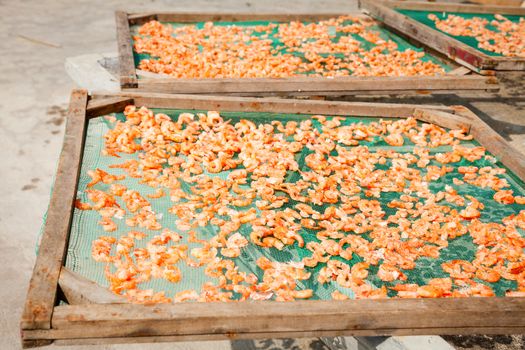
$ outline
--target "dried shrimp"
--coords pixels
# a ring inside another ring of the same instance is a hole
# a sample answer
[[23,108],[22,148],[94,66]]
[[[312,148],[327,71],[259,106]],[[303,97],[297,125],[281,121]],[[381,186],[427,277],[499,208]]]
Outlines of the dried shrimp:
[[[467,19],[457,15],[449,14],[443,19],[438,18],[435,14],[431,14],[427,17],[433,21],[438,29],[453,36],[462,36],[473,37],[478,41],[477,46],[482,49],[509,57],[525,57],[525,18],[520,18],[519,22],[516,23],[501,15],[496,14],[494,20],[490,21],[486,19],[478,17]],[[495,29],[488,28],[489,25]]]
[[401,50],[393,40],[383,38],[372,27],[377,24],[372,20],[343,16],[315,23],[291,22],[252,26],[234,25],[217,25],[209,21],[201,27],[195,25],[173,26],[155,21],[146,22],[138,30],[138,34],[134,36],[134,50],[140,54],[148,54],[150,58],[142,59],[137,66],[142,70],[164,74],[177,78],[249,78],[290,77],[304,74],[329,77],[354,75],[359,76],[397,76],[438,75],[444,73],[443,67],[424,58],[426,53],[411,49]]
[[[109,168],[116,174],[100,169],[89,171],[90,182],[76,204],[77,209],[99,212],[101,230],[108,232],[92,242],[92,256],[95,261],[106,264],[106,276],[112,291],[138,303],[180,302],[185,301],[278,300],[285,301],[316,297],[308,283],[331,284],[339,288],[331,294],[334,300],[349,298],[492,296],[496,294],[489,284],[504,280],[516,285],[506,293],[510,296],[522,296],[525,291],[525,211],[519,207],[523,202],[504,177],[505,169],[495,166],[483,147],[464,145],[471,137],[463,130],[448,130],[410,118],[347,123],[341,118],[320,116],[288,122],[255,123],[249,119],[225,120],[216,110],[205,113],[181,113],[175,120],[164,114],[129,105],[124,112],[125,120],[117,120],[106,134],[103,154],[115,161]],[[209,280],[198,290],[187,289],[171,295],[141,288],[140,284],[157,278],[176,284],[184,282],[186,270],[201,267]],[[239,263],[247,252],[285,250],[292,248],[304,252],[298,261],[278,262],[261,255],[253,263],[255,270],[248,273]],[[495,206],[513,206],[515,212],[498,222],[491,222],[484,201],[462,191],[465,186],[488,193]],[[472,261],[443,258],[442,251],[460,237],[469,237],[477,248]],[[434,278],[422,285],[412,283],[411,273],[421,260],[439,259],[443,277]],[[174,217],[175,225],[167,225],[156,209],[156,200],[170,205],[167,215]],[[147,195],[120,183],[129,177],[152,189]],[[453,175],[459,182],[443,185],[443,178]],[[209,227],[213,237],[205,237],[199,228]],[[125,154],[136,154],[135,160],[119,158]],[[128,234],[117,236],[115,230],[126,230]],[[369,147],[371,143],[391,146]]]

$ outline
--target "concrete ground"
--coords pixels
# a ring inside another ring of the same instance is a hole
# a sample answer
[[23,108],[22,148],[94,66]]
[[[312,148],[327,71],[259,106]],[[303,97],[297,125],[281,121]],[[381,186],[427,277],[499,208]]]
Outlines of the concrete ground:
[[[0,149],[0,158],[4,163],[0,170],[0,279],[3,283],[0,289],[0,349],[20,349],[18,324],[35,256],[35,245],[48,201],[54,173],[63,138],[65,111],[70,90],[74,85],[63,70],[65,57],[84,54],[116,51],[113,11],[117,9],[144,10],[215,11],[268,11],[291,12],[356,10],[356,1],[344,0],[321,0],[311,1],[287,0],[257,1],[253,0],[235,1],[180,0],[176,1],[158,0],[129,2],[125,3],[113,0],[69,1],[64,0],[12,1],[0,0],[0,53],[3,61],[0,67],[0,135],[3,145]],[[518,90],[518,95],[503,102],[482,99],[471,104],[482,117],[521,150],[525,152],[525,119],[523,89]],[[180,343],[176,346],[163,344],[154,346],[136,345],[89,347],[91,349],[116,349],[167,348],[187,349],[230,348],[225,341],[211,345],[206,343]],[[492,339],[478,343],[449,338],[458,346],[501,349],[519,346],[516,337],[499,342]],[[439,99],[445,103],[459,103],[455,96],[443,96]],[[312,348],[311,344],[302,344],[300,348]],[[87,347],[62,347],[62,349],[79,349]],[[524,80],[523,75],[513,78]]]

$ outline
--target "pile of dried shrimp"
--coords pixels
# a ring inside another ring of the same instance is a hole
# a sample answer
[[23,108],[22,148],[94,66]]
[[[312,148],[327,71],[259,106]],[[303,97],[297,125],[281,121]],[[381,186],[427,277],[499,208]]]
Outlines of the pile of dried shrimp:
[[[438,29],[454,36],[463,36],[474,37],[478,42],[478,47],[485,50],[510,57],[525,57],[525,18],[520,18],[518,23],[513,22],[501,15],[496,14],[495,19],[491,21],[478,17],[474,17],[471,19],[466,19],[460,16],[450,14],[444,19],[439,19],[435,14],[431,14],[427,17],[433,21]],[[487,27],[489,24],[495,28],[495,31]]]
[[[377,23],[368,19],[343,16],[316,23],[290,22],[286,23],[251,26],[232,25],[224,26],[207,22],[201,29],[194,25],[175,27],[155,21],[147,22],[138,29],[138,35],[134,36],[134,48],[136,52],[149,54],[152,58],[140,60],[139,68],[146,71],[166,74],[178,78],[244,78],[289,77],[304,74],[329,77],[353,75],[358,76],[399,76],[436,75],[444,73],[444,69],[434,62],[422,60],[426,53],[408,49],[401,52],[394,41],[381,38],[380,33],[369,28]],[[355,39],[352,35],[358,36],[360,40]],[[362,40],[368,43],[363,45]]]
[[[77,209],[98,211],[101,228],[109,233],[92,242],[92,256],[96,261],[106,263],[106,275],[112,291],[138,303],[177,302],[186,300],[215,301],[274,299],[283,301],[312,297],[315,291],[299,287],[301,281],[336,285],[338,290],[331,295],[335,299],[347,299],[346,291],[357,298],[410,297],[458,297],[495,295],[489,284],[504,279],[515,282],[518,288],[507,291],[507,296],[525,296],[525,240],[520,233],[525,227],[525,210],[519,209],[499,222],[490,222],[481,200],[457,192],[457,186],[476,186],[492,192],[494,200],[502,205],[525,205],[525,198],[513,192],[503,174],[506,170],[493,166],[494,159],[480,146],[468,147],[461,144],[473,138],[463,130],[447,130],[432,124],[419,124],[413,118],[344,124],[344,118],[320,116],[283,123],[276,120],[259,124],[243,119],[237,122],[223,119],[218,112],[182,113],[173,121],[168,115],[129,105],[125,110],[125,122],[108,115],[114,126],[105,135],[104,154],[118,160],[121,154],[136,154],[134,158],[117,162],[109,167],[120,176],[97,168],[87,172],[92,180],[85,191],[89,202],[76,201]],[[406,275],[420,258],[438,259],[451,240],[467,234],[477,246],[474,260],[446,260],[440,267],[448,277],[431,279],[426,285],[411,284]],[[178,284],[183,278],[181,264],[190,268],[202,268],[209,280],[200,290],[185,290],[172,296],[139,288],[140,283],[160,278]],[[309,254],[299,261],[275,262],[263,257],[256,262],[259,275],[243,272],[236,263],[243,250],[252,248],[263,249],[301,249]],[[161,216],[152,209],[155,200],[168,195],[171,207],[166,215],[174,215],[177,227],[163,227]],[[146,196],[120,183],[127,175],[156,190]],[[442,178],[456,169],[459,177],[439,191],[431,191],[431,185],[442,183]],[[385,285],[378,289],[367,280],[372,268]],[[198,227],[214,227],[215,237],[205,240],[198,232]],[[368,147],[362,143],[374,141],[396,147]],[[491,165],[479,168],[473,165],[457,166],[482,160]],[[398,194],[398,199],[380,202],[388,194]],[[118,228],[128,231],[126,235],[111,236]],[[138,240],[147,240],[145,248],[135,247]],[[435,152],[436,146],[451,150],[446,152]]]

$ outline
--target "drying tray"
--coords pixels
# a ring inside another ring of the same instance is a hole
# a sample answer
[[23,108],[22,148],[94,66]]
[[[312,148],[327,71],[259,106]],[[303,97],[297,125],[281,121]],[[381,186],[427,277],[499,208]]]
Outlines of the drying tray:
[[[241,96],[259,96],[344,95],[389,93],[406,94],[477,90],[498,90],[496,77],[484,77],[474,73],[435,52],[427,50],[425,58],[441,65],[447,73],[437,76],[385,77],[366,77],[350,76],[329,78],[304,75],[284,78],[224,78],[202,79],[180,79],[137,69],[140,59],[147,57],[136,53],[133,48],[133,33],[138,26],[152,20],[178,25],[199,24],[210,21],[217,25],[247,25],[296,21],[310,22],[323,20],[348,14],[344,13],[316,14],[261,14],[223,13],[219,14],[166,12],[160,13],[129,13],[122,11],[116,11],[116,23],[120,72],[120,83],[123,90],[136,90],[152,92],[192,94],[231,94]],[[403,49],[411,48],[418,51],[422,50],[399,35],[391,32],[380,25],[373,29],[379,31],[383,37],[394,41]],[[353,17],[364,17],[370,21],[370,17],[358,14]]]
[[90,235],[88,231],[75,231],[76,220],[74,202],[85,183],[84,165],[89,161],[87,154],[94,154],[88,141],[99,116],[121,112],[130,104],[166,111],[175,110],[218,110],[225,113],[277,113],[295,118],[308,118],[315,114],[346,116],[358,116],[362,118],[405,118],[411,116],[423,122],[429,122],[451,129],[464,128],[508,170],[510,183],[522,193],[525,176],[525,159],[498,134],[469,110],[460,106],[451,107],[420,105],[245,98],[241,97],[174,95],[133,92],[89,96],[85,90],[74,90],[71,97],[64,142],[43,234],[21,321],[21,332],[24,346],[29,347],[49,344],[54,341],[58,344],[88,344],[246,338],[358,335],[475,334],[515,334],[525,331],[525,298],[503,297],[479,298],[408,299],[352,299],[341,301],[317,299],[289,302],[264,301],[224,303],[189,303],[144,305],[130,304],[124,299],[111,293],[94,277],[78,266],[70,255],[81,234]]

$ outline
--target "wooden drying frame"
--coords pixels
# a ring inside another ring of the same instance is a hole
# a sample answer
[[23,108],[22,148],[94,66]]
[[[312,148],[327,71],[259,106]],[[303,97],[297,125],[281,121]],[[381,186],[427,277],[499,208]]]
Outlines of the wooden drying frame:
[[398,9],[449,12],[493,14],[510,15],[518,15],[525,16],[525,8],[504,6],[484,6],[468,4],[438,3],[433,3],[410,1],[382,0],[359,0],[360,8],[364,9],[373,17],[382,22],[387,26],[398,31],[457,62],[462,65],[481,74],[493,75],[493,71],[518,71],[525,70],[525,57],[513,57],[491,56],[484,53],[448,35],[430,27],[395,10]]
[[[333,78],[304,76],[284,78],[225,78],[203,79],[183,79],[173,78],[166,75],[142,71],[135,68],[131,39],[130,26],[153,20],[168,22],[191,23],[201,21],[236,21],[259,20],[286,21],[298,20],[305,21],[317,21],[343,15],[343,13],[319,14],[252,14],[232,13],[216,14],[194,13],[154,13],[130,14],[123,11],[116,11],[116,23],[120,72],[120,82],[122,90],[129,90],[168,93],[201,94],[227,94],[256,96],[341,95],[369,94],[380,93],[384,94],[391,93],[402,94],[478,90],[494,91],[498,90],[496,77],[484,77],[461,67],[441,76],[387,77],[337,77]],[[454,63],[443,56],[448,63]]]
[[[498,297],[486,298],[352,300],[339,301],[305,300],[286,303],[271,301],[227,303],[186,303],[149,306],[130,304],[99,285],[65,269],[64,264],[88,120],[108,113],[121,112],[128,103],[152,108],[209,109],[224,111],[259,111],[335,115],[350,115],[398,118],[413,116],[422,121],[435,123],[448,128],[466,128],[474,137],[518,176],[525,180],[525,159],[498,134],[474,114],[462,106],[443,107],[422,105],[339,102],[269,98],[264,99],[217,96],[178,95],[133,92],[101,95],[90,98],[85,90],[74,90],[71,95],[64,141],[46,222],[21,321],[21,334],[24,347],[45,345],[55,341],[62,344],[90,344],[128,342],[157,342],[161,341],[316,336],[361,335],[476,334],[501,333],[512,334],[525,332],[525,298]],[[59,299],[69,303],[59,305]]]

